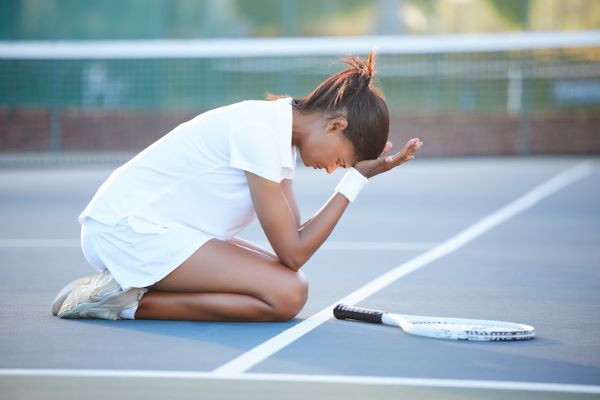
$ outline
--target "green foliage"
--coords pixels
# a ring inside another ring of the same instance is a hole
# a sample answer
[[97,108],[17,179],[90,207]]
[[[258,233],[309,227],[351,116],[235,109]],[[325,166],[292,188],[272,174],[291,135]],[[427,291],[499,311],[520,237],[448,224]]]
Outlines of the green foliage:
[[372,7],[375,2],[368,0],[252,0],[237,0],[236,9],[241,19],[248,21],[253,24],[258,34],[265,32],[278,35],[291,34],[302,34],[302,25],[308,25],[315,21],[325,21],[336,15],[342,18],[347,14],[358,8]]
[[528,23],[529,0],[487,0],[490,5],[495,9],[498,14],[508,22],[516,26],[520,26],[526,30]]
[[[63,40],[183,38],[279,36],[316,36],[332,34],[373,34],[379,7],[385,3],[374,0],[0,0],[0,40]],[[463,17],[476,22],[482,8],[493,10],[493,14],[484,21],[474,23],[471,31],[485,32],[494,29],[514,30],[519,28],[537,30],[555,30],[598,29],[600,18],[599,0],[464,0],[460,2],[447,0],[398,0],[397,4],[419,8],[430,27],[434,22],[438,33],[455,33],[456,10],[469,10]]]

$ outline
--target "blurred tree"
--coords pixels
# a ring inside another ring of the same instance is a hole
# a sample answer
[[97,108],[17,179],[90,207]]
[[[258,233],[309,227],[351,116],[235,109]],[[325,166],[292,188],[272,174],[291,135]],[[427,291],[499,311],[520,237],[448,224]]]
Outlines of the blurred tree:
[[518,26],[525,30],[529,29],[529,0],[487,0],[489,4],[493,7],[498,14],[508,22],[513,25]]
[[[254,36],[306,35],[311,36],[333,34],[327,25],[334,19],[343,19],[358,9],[374,6],[370,0],[251,0],[237,0],[237,10],[240,17],[254,27]],[[336,34],[343,34],[343,31]]]
[[319,0],[111,0],[93,1],[71,0],[0,0],[0,40],[65,40],[227,37],[361,35],[376,33],[452,33],[512,31],[517,29],[554,30],[598,29],[600,25],[600,0]]

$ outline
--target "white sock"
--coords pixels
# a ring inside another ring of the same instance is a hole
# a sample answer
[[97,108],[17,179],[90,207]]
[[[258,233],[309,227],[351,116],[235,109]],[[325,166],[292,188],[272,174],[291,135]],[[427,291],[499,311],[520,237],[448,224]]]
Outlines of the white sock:
[[135,306],[128,308],[122,310],[119,314],[119,318],[124,319],[134,320],[135,318],[135,313],[138,307],[137,303]]

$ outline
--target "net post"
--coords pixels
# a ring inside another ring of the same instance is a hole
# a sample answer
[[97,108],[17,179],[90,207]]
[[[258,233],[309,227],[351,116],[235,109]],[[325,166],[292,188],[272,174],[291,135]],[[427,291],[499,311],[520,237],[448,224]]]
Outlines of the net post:
[[[531,49],[525,52],[525,57],[522,63],[522,77],[523,75],[522,86],[521,111],[519,123],[519,153],[522,155],[530,155],[532,151],[532,137],[530,111],[531,105],[533,98],[532,65],[533,59]],[[522,25],[524,31],[530,31],[530,0],[524,0],[522,4]]]
[[56,62],[52,62],[51,72],[52,80],[52,100],[50,106],[50,131],[49,152],[60,152],[62,148],[61,137],[61,110],[60,87],[62,75],[59,70],[58,63]]
[[518,136],[519,146],[518,150],[520,155],[530,155],[532,152],[532,140],[531,117],[531,103],[533,99],[533,90],[532,57],[530,51],[526,51],[525,57],[522,62],[522,76],[521,109],[519,121]]

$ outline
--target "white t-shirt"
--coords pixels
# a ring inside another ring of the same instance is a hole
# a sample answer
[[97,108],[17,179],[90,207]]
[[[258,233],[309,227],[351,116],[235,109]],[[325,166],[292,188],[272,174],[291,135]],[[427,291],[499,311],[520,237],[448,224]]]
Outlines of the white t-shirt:
[[245,170],[278,183],[294,176],[297,150],[292,144],[292,114],[291,97],[272,101],[248,100],[208,111],[179,126],[141,152],[128,162],[115,170],[99,189],[91,201],[79,217],[80,222],[89,217],[113,227],[119,220],[126,218],[137,232],[158,233],[171,226],[181,225],[202,231],[220,240],[229,240],[256,218],[245,174]]

